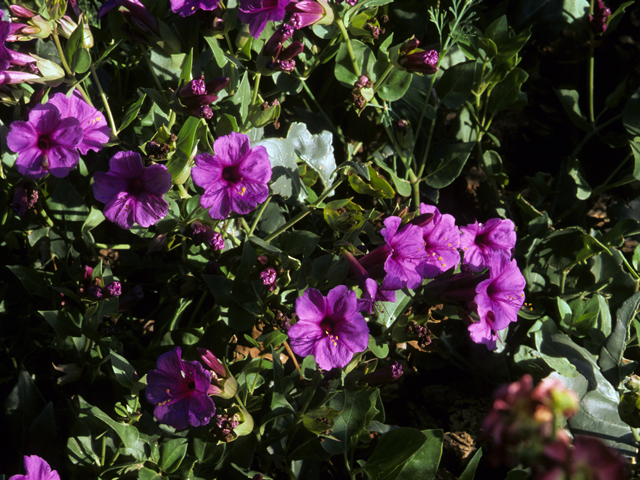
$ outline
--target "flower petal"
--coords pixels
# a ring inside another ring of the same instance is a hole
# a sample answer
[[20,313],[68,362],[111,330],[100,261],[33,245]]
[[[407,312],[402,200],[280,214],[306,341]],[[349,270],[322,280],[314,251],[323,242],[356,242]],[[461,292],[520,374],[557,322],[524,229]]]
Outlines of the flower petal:
[[7,146],[14,152],[18,153],[29,148],[35,147],[37,145],[38,135],[33,125],[29,122],[15,121],[11,124],[9,133],[7,135]]
[[168,209],[168,202],[161,196],[150,194],[146,192],[142,192],[135,197],[135,217],[136,223],[146,228],[156,223],[167,215]]
[[109,161],[110,173],[114,174],[126,179],[140,178],[142,176],[144,168],[140,154],[130,151],[123,151],[116,153]]
[[124,229],[131,229],[135,222],[135,198],[127,193],[120,193],[120,194],[110,199],[106,204],[103,212],[106,218]]
[[164,165],[153,164],[146,168],[144,170],[140,178],[145,190],[150,193],[161,196],[168,192],[171,188],[171,175]]
[[128,187],[129,181],[121,177],[110,172],[96,172],[94,176],[93,190],[95,199],[103,203],[107,203],[112,198],[121,193],[126,193]]
[[296,313],[300,320],[319,324],[326,317],[330,310],[327,304],[327,300],[320,291],[314,288],[308,288],[296,301]]
[[344,344],[339,341],[335,343],[331,341],[330,337],[326,336],[316,343],[313,354],[318,366],[324,370],[330,370],[333,368],[341,368],[347,365],[353,357],[353,352],[347,348]]

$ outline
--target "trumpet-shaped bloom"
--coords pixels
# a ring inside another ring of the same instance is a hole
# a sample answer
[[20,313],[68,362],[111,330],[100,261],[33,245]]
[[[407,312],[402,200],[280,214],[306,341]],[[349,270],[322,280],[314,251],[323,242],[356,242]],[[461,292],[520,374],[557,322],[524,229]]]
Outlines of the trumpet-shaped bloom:
[[476,222],[465,227],[461,227],[462,234],[460,238],[460,245],[464,252],[463,263],[469,265],[473,271],[480,271],[489,266],[490,266],[494,253],[499,253],[510,259],[512,249],[515,245],[516,241],[515,227],[512,221],[493,218],[483,225]]
[[219,0],[171,0],[171,8],[174,13],[177,13],[181,16],[185,17],[193,14],[200,10],[204,10],[209,11],[213,10],[218,6]]
[[29,178],[36,179],[44,177],[50,173],[57,177],[64,177],[78,164],[79,158],[78,148],[83,138],[83,132],[76,118],[62,118],[58,108],[52,104],[36,105],[29,114],[29,121],[14,121],[7,136],[7,146],[19,155],[16,164],[19,172]]
[[422,233],[425,245],[426,257],[425,261],[418,266],[418,271],[423,278],[434,278],[443,272],[456,267],[460,260],[460,255],[457,249],[460,242],[460,234],[458,228],[455,224],[455,218],[448,214],[441,214],[435,206],[421,204],[420,209],[420,214],[433,214],[432,220],[422,227]]
[[490,349],[495,349],[497,337],[495,332],[505,329],[512,322],[517,321],[518,312],[524,302],[524,289],[526,282],[515,261],[508,258],[496,252],[492,259],[490,274],[490,278],[479,283],[476,289],[475,301],[480,321],[473,324],[468,327],[472,341],[479,343],[484,343]]
[[276,22],[284,19],[286,13],[285,8],[290,2],[290,0],[241,0],[239,8],[238,19],[242,22],[249,25],[249,29],[250,33],[254,38],[258,38],[265,27],[268,21],[272,21]]
[[93,188],[95,199],[105,204],[104,213],[105,217],[124,229],[129,229],[136,223],[147,228],[166,216],[168,209],[168,203],[162,196],[171,189],[171,176],[165,166],[155,164],[148,167],[143,166],[141,156],[137,153],[129,151],[119,152],[110,159],[110,169],[108,173],[99,172],[95,174]]
[[52,96],[48,103],[55,105],[58,109],[62,118],[73,118],[77,119],[83,132],[83,136],[82,140],[78,146],[78,149],[82,155],[87,154],[89,150],[98,151],[102,149],[104,144],[109,141],[111,131],[103,114],[87,103],[76,89],[73,94],[69,97],[62,93],[58,93]]
[[148,372],[147,377],[146,397],[149,402],[155,405],[154,414],[158,421],[180,430],[186,429],[190,425],[196,427],[208,424],[215,413],[215,404],[208,394],[211,383],[211,374],[198,361],[182,361],[181,356],[181,348],[177,347],[172,350],[160,356],[157,361],[157,368]]
[[54,470],[52,470],[48,463],[40,457],[35,455],[30,456],[24,456],[24,463],[26,471],[26,475],[14,475],[9,478],[9,480],[60,480],[59,474]]
[[203,208],[210,208],[209,213],[213,219],[226,219],[232,211],[243,215],[250,212],[267,199],[269,190],[267,184],[271,178],[272,173],[271,166],[266,148],[262,146],[251,148],[249,138],[245,135],[233,132],[226,136],[219,137],[214,144],[215,155],[204,153],[195,156],[195,166],[191,172],[194,183],[205,190],[200,201]]
[[343,285],[331,289],[326,297],[317,289],[309,288],[296,301],[296,311],[299,321],[289,329],[288,334],[291,340],[291,347],[296,354],[303,356],[313,355],[319,367],[325,370],[329,370],[333,368],[341,368],[347,365],[355,353],[364,351],[368,346],[369,329],[363,316],[358,312],[357,294]]

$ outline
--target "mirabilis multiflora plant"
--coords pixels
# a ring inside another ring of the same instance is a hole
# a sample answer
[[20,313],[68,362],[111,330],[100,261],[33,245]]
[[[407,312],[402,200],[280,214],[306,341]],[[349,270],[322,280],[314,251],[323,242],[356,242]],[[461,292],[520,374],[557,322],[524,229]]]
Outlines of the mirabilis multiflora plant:
[[[0,383],[5,386],[6,437],[18,439],[4,450],[9,478],[316,478],[408,478],[413,471],[434,479],[444,443],[436,400],[415,395],[443,377],[482,398],[488,386],[531,374],[499,391],[484,425],[485,455],[479,468],[526,466],[536,479],[625,478],[624,459],[593,437],[600,437],[628,457],[635,455],[636,391],[627,380],[636,366],[624,359],[636,310],[639,256],[618,250],[625,238],[639,231],[633,219],[599,226],[583,222],[584,212],[613,201],[599,196],[623,185],[635,192],[637,171],[624,164],[639,153],[638,100],[629,77],[605,100],[555,84],[555,92],[578,129],[567,129],[574,151],[556,151],[560,173],[517,179],[517,159],[504,139],[504,114],[526,115],[528,74],[520,58],[554,50],[526,47],[536,21],[518,10],[526,1],[489,9],[478,0],[417,3],[388,0],[175,0],[164,2],[109,0],[98,6],[60,0],[13,6],[0,23],[0,129],[1,237],[0,311],[13,321],[3,323]],[[626,8],[581,0],[566,6],[567,28],[590,59],[609,42]],[[625,153],[596,188],[581,163],[586,143],[603,139]],[[477,453],[463,475],[471,479],[481,454]],[[589,61],[588,83],[594,85],[593,62]]]

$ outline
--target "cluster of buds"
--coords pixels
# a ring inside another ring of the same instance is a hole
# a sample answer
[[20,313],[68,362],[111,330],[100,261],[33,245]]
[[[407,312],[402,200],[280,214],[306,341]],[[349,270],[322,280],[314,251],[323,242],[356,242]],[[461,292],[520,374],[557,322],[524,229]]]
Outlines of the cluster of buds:
[[525,375],[521,380],[502,387],[495,392],[493,407],[483,424],[483,429],[492,447],[489,458],[494,465],[514,466],[519,463],[532,468],[534,480],[564,480],[571,479],[624,480],[626,476],[624,460],[598,439],[589,437],[576,437],[572,444],[568,433],[561,428],[565,420],[575,414],[580,407],[576,393],[566,388],[562,382],[555,379],[547,378],[534,387],[531,375]]
[[264,285],[269,288],[269,291],[274,291],[277,286],[277,274],[275,269],[271,267],[268,267],[260,273],[260,278],[263,284]]
[[410,72],[427,75],[434,74],[438,69],[438,52],[434,50],[423,50],[418,48],[420,42],[417,39],[413,38],[406,42],[400,49],[399,55],[397,61],[399,66]]
[[611,10],[605,6],[603,0],[598,0],[594,5],[593,15],[589,15],[589,22],[594,34],[604,34],[607,29],[607,22],[611,14]]
[[158,160],[163,160],[167,158],[169,153],[175,148],[175,143],[178,137],[174,134],[171,134],[168,139],[168,141],[161,144],[153,140],[150,141],[146,144],[145,149],[149,160],[160,159]]
[[191,225],[192,233],[192,240],[194,245],[197,246],[204,244],[215,251],[220,251],[224,249],[225,245],[224,239],[221,233],[215,231],[210,227],[198,221],[194,221]]
[[289,22],[291,26],[297,30],[315,24],[328,25],[333,23],[334,17],[333,10],[326,0],[292,0],[286,7],[286,11],[293,13]]
[[426,348],[432,341],[431,337],[431,333],[426,325],[422,325],[412,320],[409,323],[406,328],[407,333],[417,336],[417,340],[419,348]]
[[230,78],[222,77],[218,77],[207,83],[204,82],[204,74],[200,77],[192,80],[185,85],[179,90],[177,95],[181,102],[186,108],[189,115],[199,118],[212,119],[213,113],[209,105],[218,99],[217,94],[227,86]]
[[8,42],[25,41],[29,41],[37,38],[46,39],[51,35],[52,31],[51,22],[27,8],[20,5],[10,5],[10,9],[12,15],[10,27],[10,32],[6,39]]
[[120,296],[122,293],[121,283],[117,281],[114,281],[104,286],[102,279],[98,277],[93,278],[93,268],[89,266],[85,266],[83,269],[82,278],[82,285],[79,289],[80,293],[97,300]]
[[281,71],[288,72],[294,71],[296,63],[294,58],[304,50],[304,45],[299,41],[293,41],[286,48],[283,44],[293,36],[295,29],[291,24],[282,24],[274,33],[265,44],[262,54],[267,59],[264,65],[269,73]]
[[39,191],[33,183],[27,182],[22,182],[16,187],[13,199],[10,205],[11,208],[15,214],[21,217],[25,214],[27,210],[34,208],[39,196]]
[[353,89],[351,93],[353,102],[358,109],[363,109],[367,102],[367,98],[363,94],[363,90],[373,88],[373,83],[370,78],[365,75],[361,75],[356,82]]
[[271,323],[276,327],[286,333],[291,326],[291,318],[286,315],[280,310],[274,310],[274,317]]
[[197,351],[202,361],[209,369],[211,376],[211,384],[208,391],[209,395],[227,399],[233,398],[237,391],[238,387],[237,382],[230,372],[227,366],[222,364],[212,352],[207,349],[198,347]]
[[234,431],[240,424],[240,415],[236,413],[237,414],[231,416],[227,414],[219,414],[215,415],[213,425],[212,433],[217,439],[226,443],[233,441],[237,437],[234,435]]

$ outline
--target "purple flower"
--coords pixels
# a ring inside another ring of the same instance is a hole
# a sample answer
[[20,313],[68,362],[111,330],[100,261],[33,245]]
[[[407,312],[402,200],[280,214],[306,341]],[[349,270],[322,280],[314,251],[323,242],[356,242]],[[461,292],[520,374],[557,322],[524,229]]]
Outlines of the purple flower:
[[492,259],[489,279],[480,282],[476,288],[475,302],[480,321],[468,326],[471,338],[476,343],[483,343],[491,350],[495,349],[497,337],[496,332],[504,329],[512,322],[517,321],[518,312],[524,302],[524,289],[526,282],[515,261],[508,258],[496,252]]
[[224,89],[229,82],[229,78],[222,77],[218,77],[210,82],[205,84],[204,79],[204,74],[200,78],[194,79],[189,82],[179,90],[178,96],[187,109],[189,115],[201,118],[210,119],[214,115],[209,105],[218,99],[217,93]]
[[611,14],[611,10],[605,6],[603,0],[598,0],[596,4],[595,2],[593,15],[589,15],[589,19],[591,27],[595,34],[604,34],[607,29],[607,22]]
[[214,144],[214,155],[203,153],[195,157],[195,166],[191,172],[194,183],[205,190],[200,201],[202,208],[210,208],[209,215],[215,219],[225,219],[233,212],[243,215],[248,213],[267,199],[269,190],[267,184],[271,178],[272,172],[266,148],[259,146],[255,148],[250,147],[249,139],[246,135],[233,132],[226,136],[219,137]]
[[303,295],[296,300],[296,311],[299,321],[289,329],[288,334],[291,340],[291,347],[296,354],[303,356],[313,355],[319,367],[324,370],[329,370],[335,367],[341,368],[347,365],[355,353],[364,351],[368,346],[369,328],[364,318],[358,311],[356,294],[345,286],[341,285],[330,290],[326,298],[318,289],[308,288]]
[[285,9],[293,14],[290,21],[291,24],[296,30],[322,21],[327,15],[333,20],[333,12],[331,8],[324,0],[320,3],[312,0],[292,0],[290,4]]
[[207,425],[215,412],[215,406],[213,401],[207,393],[211,384],[211,375],[198,361],[182,361],[181,356],[181,349],[179,346],[160,356],[157,361],[157,369],[148,372],[147,377],[146,397],[149,402],[155,405],[154,414],[158,421],[171,426],[179,430],[185,429],[190,425],[195,427]]
[[105,288],[103,293],[107,296],[109,297],[113,297],[120,296],[122,292],[121,286],[121,282],[115,281],[110,283],[105,287]]
[[211,248],[216,251],[224,250],[225,244],[222,234],[215,231],[210,227],[198,221],[194,221],[191,225],[193,244],[197,246],[203,243],[205,243]]
[[284,19],[286,13],[285,8],[290,2],[290,0],[240,0],[238,19],[242,22],[249,25],[250,34],[255,38],[258,38],[265,27],[268,21],[272,21],[276,22]]
[[461,227],[462,234],[460,238],[460,246],[464,252],[463,263],[469,265],[473,271],[480,271],[489,266],[493,258],[493,254],[497,252],[503,255],[509,259],[511,258],[511,250],[515,247],[516,239],[515,226],[511,220],[503,220],[496,218],[492,218],[485,225],[476,223]]
[[53,96],[48,103],[55,105],[58,109],[62,118],[73,118],[77,119],[83,132],[83,138],[77,148],[83,156],[90,150],[97,152],[103,148],[103,145],[109,141],[111,131],[103,114],[87,103],[76,89],[73,94],[69,97],[62,93],[58,93]]
[[26,471],[26,475],[14,475],[9,478],[9,480],[60,480],[59,474],[55,470],[51,470],[51,468],[45,460],[38,456],[33,455],[31,456],[24,456],[24,463]]
[[402,221],[400,217],[391,216],[384,220],[385,228],[380,231],[387,244],[376,249],[358,261],[369,273],[372,278],[381,278],[380,265],[384,264],[384,270],[388,275],[405,283],[410,288],[416,288],[422,281],[422,277],[417,273],[416,269],[426,258],[421,228],[415,225],[408,224],[398,231]]
[[119,9],[123,8],[129,13],[124,17],[131,21],[135,19],[135,25],[143,31],[158,34],[159,30],[158,21],[139,0],[108,0],[102,4],[98,13],[99,20],[115,7]]
[[165,217],[168,211],[168,203],[162,196],[171,189],[171,176],[165,166],[154,164],[147,167],[143,166],[141,156],[137,153],[130,151],[116,153],[109,161],[110,170],[106,173],[100,172],[95,173],[93,188],[95,199],[105,204],[104,213],[105,217],[124,229],[129,229],[136,223],[143,227],[149,227]]
[[399,378],[402,376],[403,372],[402,366],[395,360],[393,364],[386,367],[380,368],[371,373],[364,375],[359,381],[370,386],[376,386],[395,382]]
[[93,284],[89,286],[88,290],[88,294],[95,299],[100,299],[104,296],[101,287],[97,284]]
[[455,224],[455,218],[448,214],[441,214],[435,206],[420,204],[420,214],[433,214],[431,221],[425,225],[421,227],[425,246],[426,258],[424,262],[418,267],[418,271],[423,278],[434,278],[441,273],[457,266],[460,261],[460,255],[457,249],[460,242],[460,234],[458,228]]
[[277,28],[275,32],[265,44],[263,51],[264,55],[272,57],[277,57],[282,49],[283,43],[287,40],[293,36],[294,31],[294,27],[287,24],[283,24]]
[[271,287],[271,290],[275,289],[277,276],[275,269],[271,267],[267,268],[260,273],[260,277],[262,282],[265,286]]
[[171,0],[171,10],[183,17],[191,15],[200,10],[204,10],[209,11],[213,10],[217,7],[220,0]]
[[17,186],[15,190],[13,199],[10,205],[15,214],[21,217],[26,213],[26,211],[34,207],[39,197],[39,191],[31,182],[26,182]]
[[19,172],[29,178],[36,179],[44,177],[50,173],[57,177],[65,177],[77,164],[79,160],[78,147],[84,135],[77,119],[73,118],[62,118],[56,106],[49,104],[44,105],[36,105],[29,114],[29,122],[14,121],[7,136],[7,145],[13,151],[19,154],[16,163]]
[[400,50],[400,54],[398,58],[398,64],[409,72],[430,75],[435,73],[438,69],[437,65],[439,57],[438,56],[438,52],[434,50],[425,51],[417,48],[420,42],[414,38],[407,41]]

